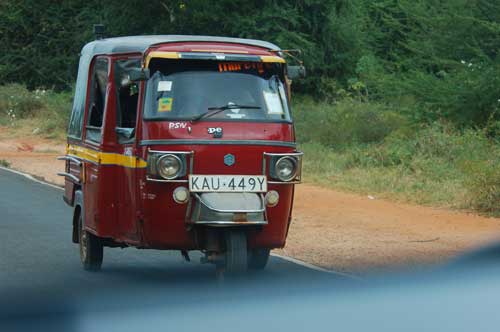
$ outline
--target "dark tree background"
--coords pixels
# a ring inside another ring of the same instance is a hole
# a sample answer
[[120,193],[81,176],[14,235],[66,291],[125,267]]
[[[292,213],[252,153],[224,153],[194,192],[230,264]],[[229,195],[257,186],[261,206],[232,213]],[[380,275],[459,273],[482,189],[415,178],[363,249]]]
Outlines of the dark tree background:
[[135,1],[96,1],[0,0],[0,84],[14,82],[23,83],[30,88],[43,87],[58,89],[71,89],[75,78],[79,50],[87,42],[93,39],[92,28],[94,23],[105,23],[108,36],[152,34],[199,34],[254,38],[267,40],[286,48],[300,48],[309,74],[308,79],[293,86],[297,92],[310,94],[317,98],[332,100],[346,95],[404,105],[410,99],[420,107],[411,114],[416,120],[429,121],[444,117],[460,125],[484,125],[490,121],[499,120],[500,90],[500,0],[494,0],[272,0],[268,1],[248,0]]

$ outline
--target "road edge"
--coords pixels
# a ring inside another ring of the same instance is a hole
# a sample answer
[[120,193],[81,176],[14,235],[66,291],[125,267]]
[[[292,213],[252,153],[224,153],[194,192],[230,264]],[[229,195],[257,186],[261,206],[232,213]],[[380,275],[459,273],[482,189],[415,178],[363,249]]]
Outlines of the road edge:
[[[313,270],[320,272],[338,275],[343,277],[352,279],[357,280],[362,280],[362,279],[354,275],[349,274],[323,268],[315,265],[292,257],[271,253],[271,256],[281,259],[300,266]],[[0,170],[2,170],[16,174],[24,177],[28,179],[37,183],[41,184],[63,191],[63,187],[41,180],[36,178],[30,174],[24,172],[1,166],[0,165]]]
[[360,281],[363,280],[361,277],[354,275],[324,268],[295,258],[274,253],[271,253],[271,256],[290,262],[316,271],[326,273],[338,275],[347,278]]
[[64,190],[62,186],[60,186],[44,181],[38,179],[30,174],[15,170],[11,168],[7,168],[2,166],[0,166],[0,169],[6,171],[11,172],[18,175],[22,176],[30,180],[40,184],[46,185],[59,190]]

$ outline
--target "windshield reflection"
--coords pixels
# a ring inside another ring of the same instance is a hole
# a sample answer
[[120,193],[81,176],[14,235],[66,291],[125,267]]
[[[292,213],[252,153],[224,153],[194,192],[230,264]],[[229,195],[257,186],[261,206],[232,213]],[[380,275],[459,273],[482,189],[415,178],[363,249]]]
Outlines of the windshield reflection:
[[[148,81],[146,86],[145,107],[144,119],[167,120],[176,119],[188,120],[206,118],[222,121],[290,121],[290,117],[284,84],[273,71],[264,72],[260,71],[253,72],[250,70],[241,72],[231,71],[218,72],[219,66],[213,65],[201,68],[186,64],[174,71],[168,72],[157,70]],[[215,109],[221,110],[208,116],[201,116]],[[228,105],[244,105],[241,107],[224,107]]]

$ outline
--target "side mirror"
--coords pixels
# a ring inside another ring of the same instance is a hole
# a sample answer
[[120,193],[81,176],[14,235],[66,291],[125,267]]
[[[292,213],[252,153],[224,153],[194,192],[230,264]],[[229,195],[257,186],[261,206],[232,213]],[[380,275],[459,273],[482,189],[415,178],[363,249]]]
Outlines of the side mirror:
[[304,66],[302,65],[298,65],[300,66],[287,66],[287,74],[290,79],[298,79],[305,78],[306,76],[306,70]]
[[115,131],[118,135],[123,137],[127,139],[131,139],[134,137],[135,133],[135,128],[127,128],[117,127],[116,126]]
[[150,77],[150,70],[147,68],[141,69],[143,68],[132,68],[128,73],[128,74],[130,81],[134,82],[141,81],[145,81],[149,79]]

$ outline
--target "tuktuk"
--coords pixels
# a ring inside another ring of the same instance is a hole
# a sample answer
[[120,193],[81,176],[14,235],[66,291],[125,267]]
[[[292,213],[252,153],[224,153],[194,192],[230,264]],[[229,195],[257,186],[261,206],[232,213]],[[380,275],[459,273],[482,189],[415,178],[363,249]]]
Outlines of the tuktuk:
[[214,263],[218,270],[234,273],[265,268],[271,249],[284,247],[291,220],[295,185],[301,182],[302,152],[297,151],[290,107],[290,80],[303,74],[303,67],[287,65],[283,51],[274,44],[258,40],[202,36],[163,35],[122,37],[94,40],[83,47],[80,58],[72,112],[69,124],[64,172],[60,173],[65,179],[64,201],[73,208],[72,241],[79,244],[81,261],[85,270],[100,270],[103,259],[103,247],[134,247],[143,249],[178,250],[188,259],[190,251],[202,251],[202,262]]

